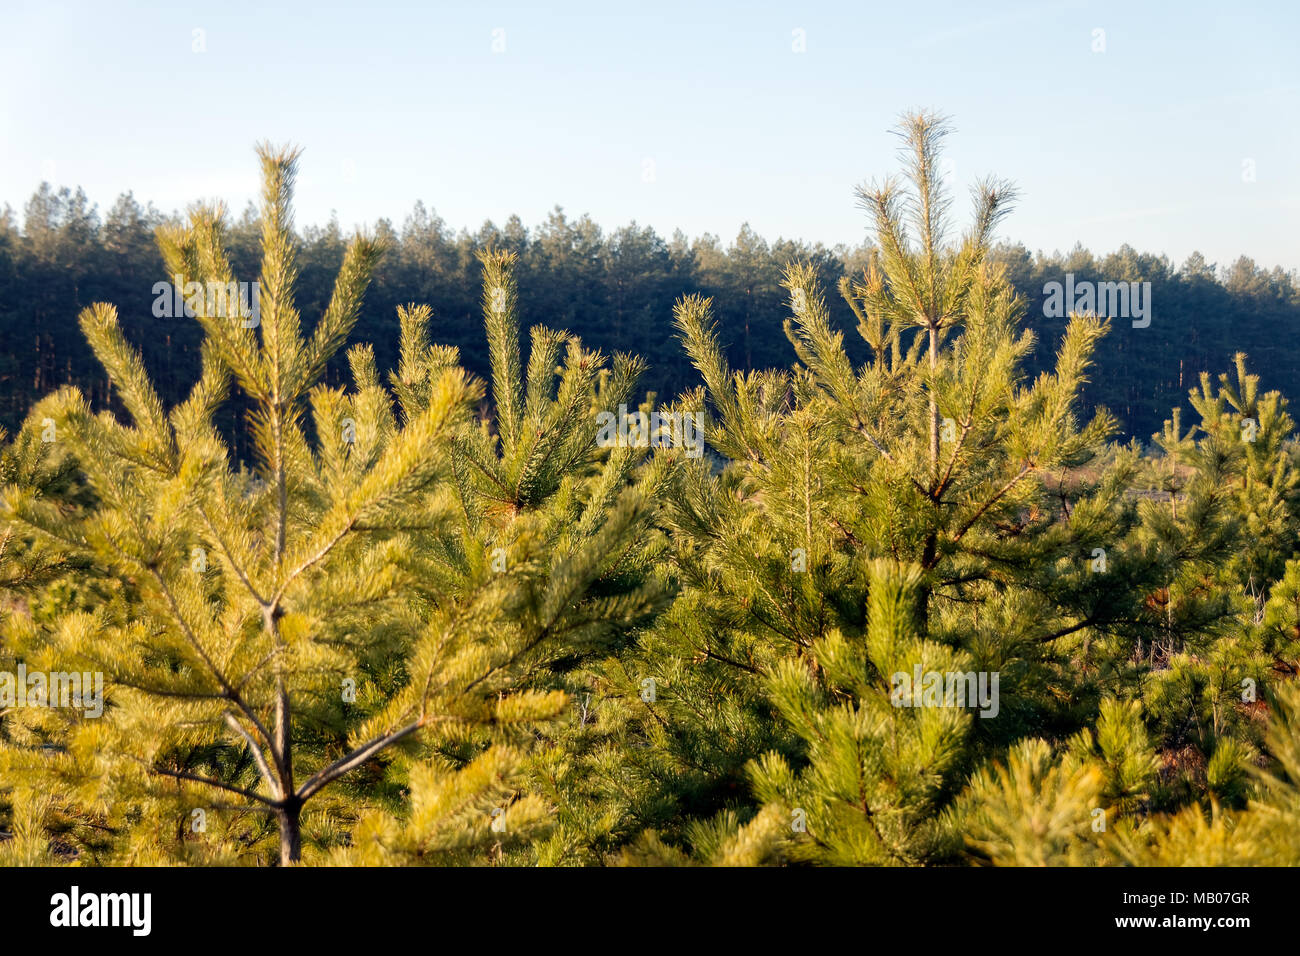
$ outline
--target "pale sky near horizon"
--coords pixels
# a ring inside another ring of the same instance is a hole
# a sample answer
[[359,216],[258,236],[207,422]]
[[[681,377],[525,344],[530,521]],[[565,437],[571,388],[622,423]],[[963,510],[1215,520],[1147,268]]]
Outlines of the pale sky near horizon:
[[999,235],[1035,250],[1067,250],[1078,242],[1101,254],[1126,244],[1182,262],[1194,249],[1222,265],[1246,254],[1262,266],[1300,269],[1300,8],[1295,2],[1141,4],[1129,2],[885,3],[746,2],[564,3],[284,3],[96,4],[0,0],[0,199],[19,211],[42,180],[84,189],[103,213],[123,191],[168,213],[200,198],[224,199],[237,213],[257,192],[256,140],[291,141],[304,148],[297,197],[298,224],[325,223],[333,211],[346,229],[387,217],[398,226],[420,199],[457,230],[518,214],[530,228],[558,203],[572,218],[587,212],[607,230],[637,220],[664,235],[714,233],[728,243],[746,221],[763,237],[854,244],[866,237],[852,187],[898,169],[891,128],[904,108],[931,107],[953,118],[948,154],[959,191],[955,223],[965,221],[965,186],[985,172],[1015,180],[1022,196]]

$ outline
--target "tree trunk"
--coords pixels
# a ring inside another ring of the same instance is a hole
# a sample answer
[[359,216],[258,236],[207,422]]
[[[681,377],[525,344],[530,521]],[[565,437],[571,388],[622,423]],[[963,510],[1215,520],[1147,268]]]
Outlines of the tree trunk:
[[301,858],[301,840],[300,817],[302,805],[295,797],[290,797],[277,812],[280,830],[280,865],[285,866],[299,862]]
[[920,634],[928,635],[928,613],[931,594],[931,570],[937,562],[937,531],[933,529],[926,535],[921,561],[924,574],[920,585],[917,590],[916,611],[916,624]]
[[[933,382],[929,390],[930,434],[930,453],[933,488],[937,488],[939,477],[939,461],[940,431],[939,412]],[[935,323],[931,322],[928,329],[929,339],[929,363],[932,379],[937,368],[938,354],[938,330]]]
[[[932,320],[928,323],[928,355],[932,381],[929,390],[931,495],[936,496],[940,480],[940,430],[939,411],[933,382],[938,360],[938,324]],[[932,518],[934,523],[926,538],[922,560],[926,578],[918,592],[917,615],[923,633],[928,633],[928,612],[930,595],[929,572],[936,562],[938,528],[940,519],[939,504],[936,499],[932,504],[934,511]]]

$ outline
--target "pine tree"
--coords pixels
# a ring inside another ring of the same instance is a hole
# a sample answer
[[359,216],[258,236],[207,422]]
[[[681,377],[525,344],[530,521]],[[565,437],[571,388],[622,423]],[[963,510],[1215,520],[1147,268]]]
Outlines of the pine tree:
[[1130,533],[1134,544],[1166,555],[1166,583],[1146,596],[1152,612],[1144,637],[1117,670],[1124,678],[1112,686],[1128,701],[1104,700],[1094,728],[1083,728],[1061,749],[1040,740],[1024,740],[995,765],[974,776],[952,819],[978,858],[1000,864],[1237,865],[1295,863],[1294,843],[1275,826],[1293,809],[1295,772],[1291,728],[1297,703],[1293,684],[1277,682],[1292,672],[1295,656],[1294,561],[1289,559],[1294,500],[1293,426],[1280,394],[1262,394],[1239,353],[1233,378],[1222,374],[1216,389],[1207,373],[1189,396],[1200,421],[1184,433],[1178,409],[1154,440],[1165,456],[1142,463],[1150,481],[1163,491],[1141,503],[1141,522]]
[[[1249,768],[1251,800],[1243,809],[1231,810],[1214,797],[1172,813],[1149,813],[1151,793],[1156,788],[1155,755],[1143,728],[1137,703],[1125,707],[1114,703],[1101,714],[1095,747],[1092,733],[1084,730],[1059,754],[1043,739],[1021,741],[1007,756],[976,776],[956,806],[954,817],[978,858],[994,865],[1254,866],[1293,866],[1300,862],[1300,846],[1295,839],[1300,802],[1300,754],[1296,722],[1300,717],[1300,696],[1294,683],[1279,687],[1265,735],[1268,763]],[[1120,783],[1128,798],[1116,800],[1116,783]]]
[[[514,661],[520,700],[551,702],[553,718],[583,686],[582,659],[602,652],[663,605],[663,588],[654,563],[662,546],[652,527],[657,491],[672,476],[676,455],[648,458],[649,443],[598,443],[602,425],[626,403],[644,365],[618,353],[610,365],[567,332],[534,326],[526,365],[520,349],[514,255],[494,251],[483,256],[483,309],[492,367],[492,396],[497,415],[457,434],[452,457],[457,529],[436,542],[411,590],[462,627],[483,627],[485,640],[523,649]],[[551,834],[552,804],[545,781],[562,757],[556,742],[571,740],[563,719],[536,726],[544,747],[534,755],[518,741],[483,751],[459,771],[446,754],[438,754],[409,773],[409,805],[369,813],[359,822],[352,849],[335,855],[339,861],[389,864],[446,861],[434,851],[466,846],[471,832],[461,821],[490,813],[494,861],[548,860],[563,838]],[[422,404],[423,384],[457,357],[428,345],[422,325],[427,312],[404,312],[402,363],[392,383],[408,415]]]
[[1165,455],[1146,466],[1167,495],[1144,504],[1145,535],[1179,557],[1165,583],[1147,598],[1157,615],[1145,644],[1137,649],[1141,683],[1133,689],[1169,769],[1155,795],[1156,806],[1167,811],[1204,803],[1206,797],[1227,808],[1241,808],[1249,798],[1249,784],[1264,738],[1257,711],[1293,649],[1286,633],[1286,570],[1293,550],[1296,471],[1290,437],[1294,426],[1278,393],[1260,394],[1257,377],[1247,374],[1244,355],[1235,356],[1236,380],[1221,374],[1217,390],[1206,373],[1189,397],[1200,421],[1184,432],[1179,408],[1154,440]]
[[[588,771],[612,777],[598,819],[621,821],[622,833],[599,829],[597,840],[642,838],[642,848],[666,845],[690,853],[691,834],[710,819],[746,825],[760,809],[790,831],[782,853],[826,862],[916,863],[946,857],[961,842],[932,823],[983,751],[1045,724],[1076,730],[1100,698],[1097,643],[1129,641],[1128,630],[1146,622],[1142,590],[1162,573],[1166,556],[1126,546],[1138,516],[1122,499],[1133,455],[1058,505],[1060,477],[1101,451],[1114,421],[1104,412],[1080,428],[1075,409],[1092,350],[1107,326],[1093,316],[1075,316],[1063,336],[1055,371],[1026,384],[1020,370],[1034,344],[1033,333],[1017,330],[1020,305],[986,255],[993,229],[1006,209],[1010,189],[991,179],[977,186],[973,225],[957,245],[948,245],[938,145],[946,129],[932,117],[918,115],[903,124],[910,194],[894,179],[861,193],[876,226],[876,250],[862,279],[841,286],[872,358],[854,369],[810,267],[795,264],[785,274],[791,313],[786,330],[800,360],[791,372],[732,372],[724,357],[707,299],[687,296],[676,307],[676,322],[705,387],[679,398],[678,407],[711,410],[706,433],[726,467],[693,462],[672,482],[665,518],[678,597],[660,621],[603,669],[605,733],[629,755],[617,770],[598,757]],[[894,675],[933,671],[1000,675],[1001,709],[996,720],[971,719],[972,708],[904,711],[892,703]],[[639,696],[636,686],[649,678],[658,693]]]
[[[434,796],[440,788],[495,797],[513,751],[484,749],[479,729],[498,745],[509,730],[553,718],[565,704],[561,692],[512,692],[521,668],[549,638],[602,626],[603,604],[575,611],[572,602],[591,583],[636,509],[625,504],[608,525],[594,510],[583,515],[584,538],[543,568],[520,554],[516,573],[488,582],[477,547],[457,547],[459,524],[467,520],[466,473],[486,427],[471,424],[482,391],[446,351],[427,347],[421,309],[403,313],[402,421],[395,418],[366,346],[351,350],[352,393],[314,384],[348,335],[383,244],[360,235],[350,243],[329,304],[310,336],[304,336],[293,300],[295,254],[290,205],[297,153],[263,147],[261,316],[239,311],[222,294],[197,294],[191,302],[205,335],[203,376],[185,403],[164,411],[111,306],[97,305],[82,313],[82,328],[131,416],[128,425],[92,411],[78,391],[66,388],[38,407],[84,470],[99,507],[75,521],[27,490],[10,490],[13,519],[74,555],[88,556],[121,584],[121,591],[93,611],[66,615],[49,627],[29,626],[16,644],[29,666],[102,672],[109,695],[102,719],[66,709],[20,711],[21,732],[2,758],[16,794],[47,794],[56,811],[44,828],[114,833],[113,860],[277,858],[284,865],[303,858],[304,807],[310,806],[312,845],[341,845],[361,797],[384,782],[375,758],[394,748],[416,752],[421,734],[478,751],[410,770],[418,827],[430,828],[429,807],[492,839],[493,816],[472,821]],[[516,474],[519,505],[578,458],[572,443],[556,442],[555,418],[587,412],[597,357],[576,350],[561,394],[563,413],[539,423],[533,413],[555,411],[544,390],[552,359],[544,344],[526,410],[516,401],[507,320],[493,307],[488,324],[496,359],[499,421],[512,451],[528,449]],[[187,227],[159,234],[169,271],[204,290],[232,288],[220,209],[196,208]],[[232,378],[248,401],[253,468],[237,467],[212,421]],[[453,553],[458,572],[474,585],[443,596],[421,580],[439,560]],[[539,441],[524,441],[523,424],[538,425]],[[262,848],[278,834],[278,853]]]

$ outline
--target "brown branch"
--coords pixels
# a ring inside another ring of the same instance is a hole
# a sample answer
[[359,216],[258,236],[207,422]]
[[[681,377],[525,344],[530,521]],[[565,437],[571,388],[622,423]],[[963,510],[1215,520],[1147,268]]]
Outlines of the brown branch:
[[299,802],[304,802],[321,789],[366,761],[379,752],[413,734],[423,727],[427,721],[425,716],[397,730],[373,739],[357,748],[309,778],[295,794]]
[[229,792],[238,794],[272,808],[278,809],[280,803],[250,790],[208,778],[182,771],[175,771],[158,767],[150,767],[150,771],[168,777],[208,785]]
[[1002,498],[1021,480],[1034,469],[1028,464],[1024,464],[1019,472],[1008,481],[995,493],[993,497],[983,504],[962,527],[953,539],[954,543],[960,540],[988,510]]

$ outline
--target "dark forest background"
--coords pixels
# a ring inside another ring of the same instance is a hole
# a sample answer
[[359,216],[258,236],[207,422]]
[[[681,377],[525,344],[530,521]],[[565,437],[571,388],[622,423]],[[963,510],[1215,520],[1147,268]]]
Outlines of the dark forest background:
[[[484,375],[488,361],[479,310],[481,279],[475,253],[489,245],[517,252],[522,323],[569,329],[591,347],[639,353],[652,364],[642,386],[667,398],[697,381],[671,329],[672,304],[684,292],[712,295],[721,333],[734,368],[787,367],[795,357],[781,327],[788,312],[780,282],[783,265],[797,259],[815,264],[851,356],[862,360],[866,348],[834,286],[845,272],[860,272],[868,249],[763,239],[746,226],[728,245],[712,234],[690,240],[679,231],[667,238],[635,223],[606,233],[586,216],[572,220],[557,207],[542,224],[528,229],[518,218],[457,233],[420,202],[399,228],[382,219],[375,229],[390,236],[393,245],[378,270],[351,340],[373,343],[380,370],[397,366],[398,304],[427,303],[434,309],[434,341],[460,347],[465,366]],[[179,401],[198,377],[200,328],[193,319],[153,317],[154,283],[167,279],[152,231],[168,217],[126,194],[104,215],[81,192],[45,185],[28,201],[21,217],[8,207],[0,215],[0,423],[12,433],[34,401],[63,384],[78,384],[98,407],[112,400],[108,383],[80,333],[76,319],[81,308],[97,300],[116,304],[127,336],[139,347],[165,403]],[[1066,320],[1043,318],[1043,284],[1073,272],[1077,281],[1151,281],[1151,325],[1141,330],[1118,318],[1102,344],[1085,400],[1116,413],[1127,436],[1147,441],[1203,372],[1226,372],[1236,351],[1246,352],[1263,385],[1296,400],[1300,355],[1300,284],[1295,273],[1259,267],[1247,257],[1218,267],[1195,253],[1182,265],[1126,247],[1100,258],[1079,247],[1066,254],[1031,253],[1020,244],[1002,244],[996,252],[1026,301],[1026,324],[1039,334],[1032,372],[1050,365]],[[301,230],[298,303],[307,327],[321,315],[348,238],[333,222]],[[238,279],[257,279],[258,223],[251,207],[230,221],[230,251]],[[340,358],[327,374],[332,385],[346,380],[346,362]]]

